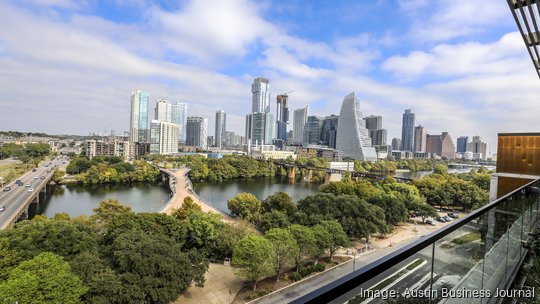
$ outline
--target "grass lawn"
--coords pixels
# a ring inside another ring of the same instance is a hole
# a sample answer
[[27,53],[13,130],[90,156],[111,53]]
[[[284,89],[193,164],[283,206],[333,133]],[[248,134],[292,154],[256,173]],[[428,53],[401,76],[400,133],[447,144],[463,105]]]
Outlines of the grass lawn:
[[12,162],[14,163],[6,163],[0,164],[0,177],[4,177],[3,178],[4,185],[16,179],[27,171],[26,166],[27,165],[23,164]]
[[470,232],[472,233],[465,234],[457,238],[452,240],[451,242],[457,244],[457,245],[461,245],[479,240],[480,240],[481,236],[482,235],[478,232]]

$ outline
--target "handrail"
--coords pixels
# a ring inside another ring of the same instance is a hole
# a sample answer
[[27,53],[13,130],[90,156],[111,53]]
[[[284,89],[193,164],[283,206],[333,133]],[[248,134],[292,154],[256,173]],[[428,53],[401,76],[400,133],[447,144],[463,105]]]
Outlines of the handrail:
[[537,179],[474,211],[453,223],[429,234],[394,251],[371,263],[351,273],[331,282],[324,286],[289,303],[294,304],[323,303],[327,303],[338,298],[376,276],[380,274],[425,248],[472,221],[478,217],[499,206],[508,198],[539,181],[540,179]]

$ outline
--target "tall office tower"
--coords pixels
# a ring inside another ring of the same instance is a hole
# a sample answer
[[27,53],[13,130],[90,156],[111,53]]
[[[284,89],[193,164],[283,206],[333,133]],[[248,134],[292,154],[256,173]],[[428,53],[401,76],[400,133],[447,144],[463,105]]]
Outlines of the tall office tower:
[[207,136],[207,145],[208,147],[213,146],[215,146],[214,136]]
[[226,121],[226,115],[224,111],[220,110],[216,112],[215,129],[215,131],[214,144],[221,149],[225,144]]
[[365,123],[362,119],[359,102],[354,92],[344,97],[338,121],[338,127],[336,145],[336,149],[342,151],[344,157],[349,157],[358,160],[377,161],[377,154],[371,143],[371,139],[369,138],[368,131],[365,127]]
[[334,149],[336,148],[336,141],[338,122],[339,116],[335,115],[329,115],[331,116],[326,116],[323,121],[322,132],[322,139],[321,137],[322,144]]
[[172,123],[172,104],[167,100],[161,99],[156,102],[154,119],[156,120],[168,122]]
[[277,96],[277,121],[276,126],[277,124],[277,130],[276,139],[282,143],[280,144],[286,143],[288,136],[287,131],[287,127],[289,119],[288,98],[288,94],[281,94]]
[[202,147],[200,148],[207,149],[207,131],[208,123],[207,118],[197,117],[187,117],[186,132],[186,145],[189,146]]
[[455,152],[462,153],[467,152],[468,144],[468,136],[462,136],[457,139],[457,151]]
[[149,95],[145,92],[141,90],[137,90],[131,94],[131,104],[130,127],[130,143],[148,143],[148,109]]
[[391,148],[393,151],[397,151],[400,150],[401,144],[401,139],[397,138],[393,138],[391,144]]
[[379,116],[371,115],[364,118],[367,130],[373,130],[382,129],[382,116]]
[[313,116],[308,116],[307,121],[304,127],[303,137],[304,135],[303,144],[305,146],[312,144],[317,145],[321,144],[322,135],[323,117]]
[[270,102],[269,83],[268,79],[261,77],[257,77],[254,81],[251,88],[252,96],[252,113],[270,113]]
[[303,135],[304,129],[305,123],[306,125],[309,109],[309,105],[306,106],[306,107],[294,110],[293,115],[293,139],[294,139],[293,143],[296,145],[302,145],[304,137]]
[[488,145],[486,142],[483,142],[480,136],[473,136],[473,138],[471,142],[467,144],[467,151],[475,153],[481,153],[481,159],[485,160],[487,159]]
[[187,113],[187,104],[185,103],[173,103],[171,107],[171,121],[179,126],[179,143],[184,144],[186,140],[186,135]]
[[387,140],[387,130],[385,129],[377,129],[373,130],[369,130],[369,137],[371,138],[372,144],[373,147],[386,146]]
[[411,109],[406,109],[404,115],[403,113],[402,127],[401,150],[404,151],[413,151],[414,139],[414,133],[415,115]]
[[442,135],[431,135],[427,134],[426,143],[426,152],[430,153],[434,153],[438,155],[447,159],[455,159],[455,150],[456,152],[455,146],[448,132],[442,132]]
[[150,137],[150,153],[155,154],[169,154],[178,152],[178,125],[169,122],[157,120],[151,120]]
[[414,132],[414,152],[426,152],[426,148],[427,132],[423,126],[420,125],[415,127]]
[[273,115],[270,113],[253,113],[247,115],[246,120],[246,138],[251,141],[251,145],[259,145],[263,144],[268,145],[272,144],[273,124]]

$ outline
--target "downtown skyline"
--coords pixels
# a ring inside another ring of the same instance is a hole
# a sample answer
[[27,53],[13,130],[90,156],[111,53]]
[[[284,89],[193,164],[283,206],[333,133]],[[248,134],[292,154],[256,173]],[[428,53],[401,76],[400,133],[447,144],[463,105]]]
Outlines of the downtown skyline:
[[[343,96],[353,91],[357,92],[363,115],[383,115],[389,139],[401,136],[401,116],[404,109],[412,108],[419,124],[426,126],[431,133],[449,132],[454,137],[479,135],[496,148],[496,133],[534,130],[537,113],[528,108],[540,91],[521,38],[504,2],[484,7],[469,1],[379,1],[376,5],[369,2],[326,4],[268,2],[259,5],[244,1],[220,1],[213,8],[196,1],[166,6],[144,1],[138,4],[94,4],[65,1],[39,1],[0,3],[0,13],[7,24],[0,32],[0,82],[3,96],[0,100],[0,130],[41,131],[53,134],[70,133],[83,135],[105,129],[126,132],[129,125],[129,92],[140,89],[149,93],[151,110],[156,100],[163,98],[190,104],[189,116],[209,117],[209,131],[214,129],[213,113],[222,108],[227,114],[227,130],[243,134],[246,110],[251,104],[250,85],[254,78],[261,76],[271,80],[270,105],[272,114],[276,112],[276,95],[293,90],[289,97],[290,112],[310,104],[310,115],[338,114]],[[330,21],[318,20],[324,10],[333,22],[331,30],[326,30]],[[201,26],[188,27],[190,22]]]

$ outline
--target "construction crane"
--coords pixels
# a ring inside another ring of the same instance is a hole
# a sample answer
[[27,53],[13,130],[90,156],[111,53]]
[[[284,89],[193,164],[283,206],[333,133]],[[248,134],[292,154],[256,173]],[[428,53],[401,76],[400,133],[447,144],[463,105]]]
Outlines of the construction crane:
[[290,91],[279,95],[284,95],[288,96],[288,94],[294,92],[294,90],[292,90]]

